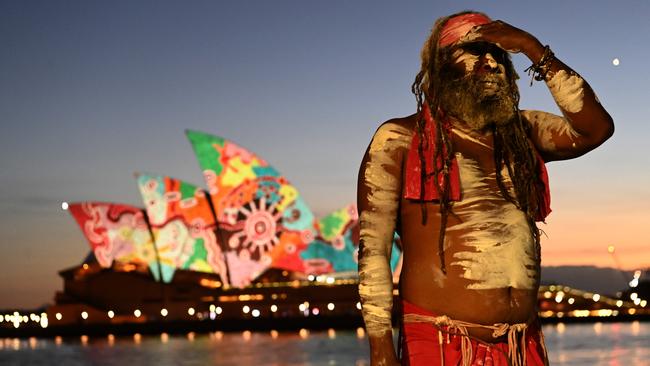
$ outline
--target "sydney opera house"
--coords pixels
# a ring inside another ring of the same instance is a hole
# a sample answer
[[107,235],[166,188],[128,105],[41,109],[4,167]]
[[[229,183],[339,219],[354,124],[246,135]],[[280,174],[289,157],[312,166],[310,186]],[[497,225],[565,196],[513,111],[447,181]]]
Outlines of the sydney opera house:
[[[144,208],[116,203],[98,202],[70,203],[67,207],[89,244],[92,252],[82,264],[59,272],[64,281],[63,291],[56,293],[55,304],[47,309],[50,325],[80,325],[215,320],[234,325],[242,320],[275,320],[344,319],[360,324],[357,284],[358,216],[353,204],[318,219],[293,185],[263,159],[226,139],[194,131],[186,131],[203,173],[206,189],[165,176],[138,173],[136,177]],[[400,256],[396,237],[391,264],[397,276]]]

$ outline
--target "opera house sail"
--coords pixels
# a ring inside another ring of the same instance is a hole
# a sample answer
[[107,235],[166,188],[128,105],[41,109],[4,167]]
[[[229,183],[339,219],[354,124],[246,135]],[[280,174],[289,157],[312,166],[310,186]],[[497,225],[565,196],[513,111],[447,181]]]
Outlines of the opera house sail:
[[[296,187],[262,158],[228,139],[188,129],[187,135],[205,179],[205,188],[163,175],[136,174],[137,184],[145,209],[117,203],[87,202],[71,204],[69,210],[79,225],[91,248],[91,254],[82,264],[59,272],[64,280],[64,291],[57,293],[56,302],[48,311],[58,313],[57,320],[62,324],[114,323],[128,321],[186,320],[195,316],[212,318],[223,312],[223,317],[236,320],[248,316],[247,305],[260,307],[256,314],[263,316],[265,311],[285,318],[304,317],[306,312],[326,308],[331,315],[358,317],[357,262],[359,239],[358,215],[355,204],[346,206],[318,219]],[[396,235],[390,266],[397,276],[401,256]]]

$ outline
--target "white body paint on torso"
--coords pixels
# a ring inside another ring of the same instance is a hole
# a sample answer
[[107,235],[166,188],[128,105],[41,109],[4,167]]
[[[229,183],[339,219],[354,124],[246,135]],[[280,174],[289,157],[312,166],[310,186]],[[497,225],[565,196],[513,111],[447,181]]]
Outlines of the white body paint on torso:
[[[462,200],[454,204],[453,210],[462,220],[460,224],[448,227],[449,232],[462,231],[461,238],[466,249],[457,251],[453,256],[455,260],[450,265],[462,267],[464,278],[472,281],[467,287],[471,289],[495,289],[511,287],[519,289],[533,289],[536,283],[538,258],[534,240],[528,225],[525,214],[503,198],[496,186],[496,173],[485,174],[476,162],[457,153],[456,157],[459,165],[462,194]],[[505,168],[503,174],[507,186],[511,185]]]
[[581,111],[583,106],[584,92],[583,86],[585,81],[578,75],[570,74],[563,70],[560,70],[551,77],[547,82],[547,84],[557,104],[564,110],[571,113],[576,113]]

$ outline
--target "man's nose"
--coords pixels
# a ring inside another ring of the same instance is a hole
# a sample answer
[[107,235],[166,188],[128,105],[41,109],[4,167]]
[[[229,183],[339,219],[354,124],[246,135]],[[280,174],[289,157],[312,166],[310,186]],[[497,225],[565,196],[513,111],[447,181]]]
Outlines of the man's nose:
[[481,68],[482,67],[484,71],[493,71],[497,69],[498,68],[498,64],[494,57],[489,53],[487,53],[483,56]]

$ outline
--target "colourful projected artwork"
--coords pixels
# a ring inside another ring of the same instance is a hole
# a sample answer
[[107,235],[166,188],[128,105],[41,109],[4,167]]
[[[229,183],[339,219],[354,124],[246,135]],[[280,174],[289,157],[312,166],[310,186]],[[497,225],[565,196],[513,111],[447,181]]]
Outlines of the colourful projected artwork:
[[[357,276],[358,262],[359,228],[357,205],[351,204],[320,219],[317,223],[317,237],[301,255],[305,263],[306,272],[314,274],[331,273],[347,273],[353,276]],[[391,268],[398,277],[398,265],[401,253],[395,242],[392,247],[391,260]],[[396,235],[395,240],[399,240]]]
[[195,152],[206,181],[210,197],[217,215],[218,228],[226,244],[226,257],[230,272],[231,285],[242,286],[248,284],[267,269],[276,268],[305,273],[304,263],[300,254],[315,237],[314,215],[294,187],[272,167],[265,161],[247,150],[223,138],[195,131],[187,131],[187,135]]
[[[136,178],[147,212],[132,206],[105,203],[88,202],[72,204],[70,210],[84,232],[100,265],[109,268],[114,263],[144,263],[157,281],[171,282],[177,269],[218,274],[224,284],[239,287],[248,285],[268,269],[282,269],[298,274],[333,274],[344,277],[357,277],[359,233],[358,216],[356,205],[349,205],[317,220],[295,187],[263,159],[226,139],[201,132],[186,131],[207,182],[208,191],[182,181],[163,176],[140,174]],[[399,276],[401,255],[398,245],[399,237],[395,235],[391,261],[394,277]]]
[[167,283],[172,280],[174,272],[177,268],[200,272],[215,273],[219,275],[224,283],[228,284],[228,273],[222,249],[219,245],[216,233],[216,223],[205,191],[195,186],[185,182],[167,177],[137,174],[138,186],[144,201],[161,265],[162,280]]
[[93,202],[70,203],[68,209],[79,225],[84,235],[87,239],[98,262],[102,267],[107,268],[112,266],[113,262],[126,263],[140,263],[149,267],[152,273],[157,273],[155,250],[150,232],[142,209],[128,205],[111,203]]

